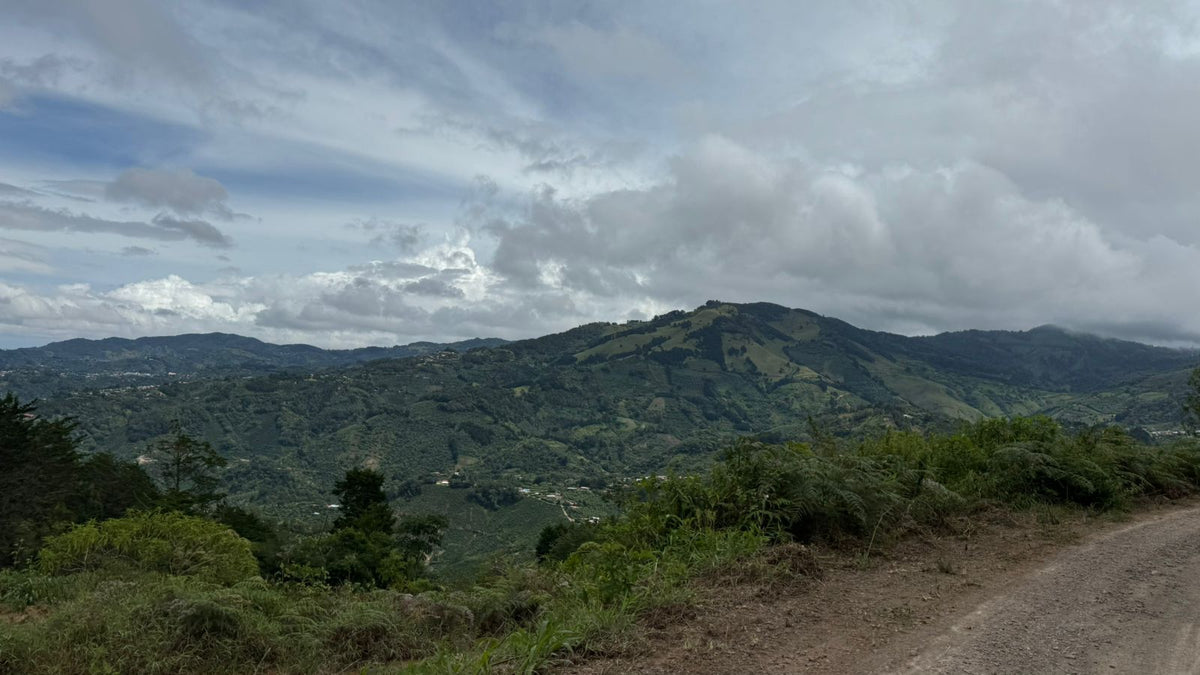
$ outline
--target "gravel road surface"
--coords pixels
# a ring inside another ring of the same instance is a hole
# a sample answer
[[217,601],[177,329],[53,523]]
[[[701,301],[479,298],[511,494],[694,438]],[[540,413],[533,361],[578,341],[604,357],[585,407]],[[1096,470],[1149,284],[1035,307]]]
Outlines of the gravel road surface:
[[1200,673],[1200,509],[1188,509],[1141,521],[1112,531],[1055,555],[1048,564],[1022,579],[1015,580],[1010,590],[981,604],[927,644],[898,671],[908,673]]

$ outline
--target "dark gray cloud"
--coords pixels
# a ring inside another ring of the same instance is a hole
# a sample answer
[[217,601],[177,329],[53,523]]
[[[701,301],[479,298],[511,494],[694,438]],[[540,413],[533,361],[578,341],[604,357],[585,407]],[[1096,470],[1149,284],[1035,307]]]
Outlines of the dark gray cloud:
[[317,297],[296,302],[283,301],[275,303],[256,314],[255,324],[270,328],[286,328],[304,330],[330,330],[352,326],[359,330],[378,330],[394,332],[406,332],[411,329],[404,324],[426,323],[427,312],[410,304],[404,291],[369,279],[357,278],[341,287],[324,292]]
[[186,220],[163,214],[153,217],[152,224],[167,231],[179,232],[186,238],[208,246],[219,248],[230,248],[233,244],[233,240],[211,224],[202,220]]
[[113,201],[130,202],[153,208],[168,208],[181,215],[198,215],[207,213],[227,220],[233,218],[233,213],[227,205],[228,193],[218,181],[197,175],[189,169],[170,170],[164,169],[131,168],[122,172],[110,183],[105,186],[104,196]]
[[465,297],[464,291],[442,279],[440,279],[430,277],[406,284],[403,288],[405,292],[419,295],[444,298],[461,298]]
[[121,255],[128,257],[142,257],[156,255],[157,252],[152,249],[138,246],[129,246],[123,248],[121,251]]
[[137,221],[114,221],[71,212],[65,209],[57,210],[37,206],[28,202],[0,201],[0,229],[54,232],[108,233],[122,236],[170,241],[190,240],[208,246],[225,248],[232,245],[232,240],[210,224],[203,221],[185,221],[161,214],[148,223]]

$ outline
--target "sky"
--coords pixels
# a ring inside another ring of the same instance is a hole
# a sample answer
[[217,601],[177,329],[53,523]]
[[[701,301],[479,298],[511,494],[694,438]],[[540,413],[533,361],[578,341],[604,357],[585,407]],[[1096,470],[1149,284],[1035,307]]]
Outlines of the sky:
[[730,2],[416,1],[0,0],[0,348],[78,337],[138,336],[217,331],[338,348],[489,336],[528,338],[595,321],[628,321],[718,300],[771,302],[818,311],[872,329],[918,335],[969,328],[1018,330],[1048,324],[1163,345],[1200,346],[1200,9],[1195,2],[848,0]]

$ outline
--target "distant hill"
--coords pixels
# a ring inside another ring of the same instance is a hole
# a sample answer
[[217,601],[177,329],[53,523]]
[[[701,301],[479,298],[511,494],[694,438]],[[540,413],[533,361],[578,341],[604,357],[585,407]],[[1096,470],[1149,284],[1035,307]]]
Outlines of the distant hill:
[[[462,559],[494,550],[500,526],[505,537],[524,546],[549,519],[603,512],[580,487],[610,484],[677,465],[687,469],[707,462],[726,440],[747,433],[774,440],[808,438],[814,425],[829,432],[942,427],[985,416],[1049,414],[1071,424],[1118,423],[1160,431],[1178,427],[1181,397],[1189,370],[1200,362],[1200,354],[1042,328],[1022,332],[968,331],[925,337],[907,337],[861,329],[839,320],[770,304],[711,303],[690,312],[676,311],[642,322],[590,324],[559,334],[472,350],[431,345],[415,357],[344,364],[379,352],[330,353],[308,347],[276,347],[234,336],[187,336],[139,341],[63,343],[42,348],[57,363],[111,367],[161,358],[160,370],[189,367],[197,373],[276,368],[272,375],[207,377],[131,388],[83,391],[53,396],[42,405],[45,413],[77,416],[85,446],[135,457],[179,419],[187,431],[210,441],[231,461],[225,475],[236,499],[288,517],[319,518],[334,480],[348,467],[371,466],[386,472],[389,489],[413,511],[470,504],[470,490],[499,485],[526,489],[547,506],[536,519],[470,506],[473,520],[457,523],[448,557]],[[450,481],[456,488],[435,485],[434,480]]]
[[221,333],[209,333],[132,339],[112,338],[96,340],[76,339],[52,343],[41,347],[0,350],[0,390],[15,390],[28,397],[44,397],[83,389],[151,385],[181,379],[258,375],[289,370],[309,370],[339,367],[385,358],[405,358],[451,349],[459,351],[505,344],[498,338],[475,339],[447,344],[426,342],[390,347],[371,347],[348,350],[327,350],[304,344],[274,345],[253,338]]

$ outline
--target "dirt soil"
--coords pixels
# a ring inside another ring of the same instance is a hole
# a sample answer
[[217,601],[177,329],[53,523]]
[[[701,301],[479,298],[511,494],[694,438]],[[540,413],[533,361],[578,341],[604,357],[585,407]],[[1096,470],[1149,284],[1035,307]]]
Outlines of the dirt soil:
[[713,584],[701,589],[697,607],[679,620],[649,627],[647,643],[632,656],[584,662],[565,671],[582,675],[696,673],[1200,673],[1200,506],[1194,502],[1145,509],[1125,522],[1074,516],[1046,525],[1032,516],[1011,517],[998,512],[982,523],[976,518],[958,535],[911,538],[864,565],[860,556],[831,553],[818,555],[826,573],[821,580],[789,589],[752,583]]

